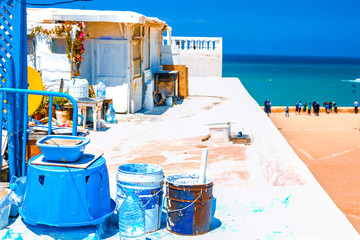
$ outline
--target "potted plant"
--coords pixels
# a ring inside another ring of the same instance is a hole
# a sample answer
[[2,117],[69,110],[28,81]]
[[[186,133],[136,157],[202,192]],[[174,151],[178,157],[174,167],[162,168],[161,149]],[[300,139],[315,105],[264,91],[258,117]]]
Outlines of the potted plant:
[[[48,96],[44,96],[43,99],[44,111],[45,113],[44,112],[44,117],[49,117],[49,98]],[[54,105],[52,107],[52,117],[55,118],[56,114],[55,116],[55,111],[56,109]]]
[[63,123],[69,120],[70,120],[70,113],[67,109],[66,111],[65,105],[70,101],[66,98],[64,97],[54,97],[53,99],[53,103],[55,107],[56,110],[55,111],[56,118],[59,122]]
[[41,120],[44,116],[45,118],[46,110],[45,112],[45,107],[44,100],[43,100],[38,108],[34,113],[32,116],[33,118],[37,120]]

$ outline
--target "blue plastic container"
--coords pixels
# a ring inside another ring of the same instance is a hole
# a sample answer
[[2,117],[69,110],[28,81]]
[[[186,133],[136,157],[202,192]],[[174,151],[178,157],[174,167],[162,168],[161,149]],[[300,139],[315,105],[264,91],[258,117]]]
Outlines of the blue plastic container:
[[[70,136],[49,135],[45,137],[38,140],[36,144],[39,146],[44,157],[46,159],[50,161],[59,161],[63,162],[64,160],[67,162],[73,162],[79,160],[83,154],[85,147],[90,141],[87,137]],[[80,144],[72,146],[62,145],[54,145],[46,144],[45,141],[51,139],[55,139],[53,138],[62,139],[80,140],[84,141]]]
[[115,209],[115,203],[110,197],[108,173],[103,156],[86,169],[71,168],[54,166],[32,165],[31,162],[43,155],[38,155],[31,159],[28,165],[27,180],[24,201],[22,206],[19,212],[25,222],[32,225],[43,224],[51,226],[64,227],[91,225],[99,224],[112,214]]
[[167,230],[174,233],[185,235],[198,235],[206,233],[210,231],[211,223],[211,219],[212,193],[213,181],[208,178],[205,184],[199,183],[199,176],[194,174],[178,174],[176,175],[167,176],[165,183],[166,187],[166,202],[168,215],[166,220],[167,226]]
[[113,107],[113,104],[110,104],[109,108],[106,112],[105,118],[106,122],[112,124],[116,122],[116,113]]
[[106,98],[106,86],[102,79],[101,79],[97,85],[96,87],[97,89],[96,95],[97,97],[102,99]]
[[119,213],[119,231],[120,239],[127,240],[125,239],[146,240],[145,219],[145,212],[141,202],[140,202],[138,198],[135,194],[133,190],[129,190],[126,198],[120,208]]
[[160,229],[163,193],[163,181],[164,177],[162,168],[156,165],[148,164],[135,163],[133,164],[126,164],[119,166],[117,174],[117,211],[125,199],[129,190],[134,190],[135,194],[143,205],[145,210],[146,232],[152,232]]

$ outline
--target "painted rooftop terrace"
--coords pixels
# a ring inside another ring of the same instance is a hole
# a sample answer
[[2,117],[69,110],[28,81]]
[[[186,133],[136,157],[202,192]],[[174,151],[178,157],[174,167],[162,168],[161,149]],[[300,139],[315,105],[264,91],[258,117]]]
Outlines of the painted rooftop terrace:
[[[93,132],[89,135],[91,141],[87,149],[97,153],[104,152],[109,173],[111,195],[114,199],[116,195],[116,174],[118,166],[125,163],[151,163],[162,167],[166,176],[178,173],[199,171],[202,148],[209,151],[208,157],[207,176],[214,179],[211,231],[201,236],[182,236],[168,232],[165,225],[166,213],[162,214],[162,225],[160,230],[146,235],[147,239],[267,239],[360,239],[357,233],[349,222],[318,183],[265,114],[236,78],[189,78],[190,96],[176,105],[156,107],[152,110],[129,115],[117,115],[118,123],[103,131]],[[19,216],[9,227],[0,231],[0,238],[7,239],[23,238],[29,239],[120,239],[116,227],[116,219],[110,218],[102,225],[77,228],[59,228],[43,226],[30,226],[23,223]],[[251,136],[252,140],[251,145],[234,144],[230,142],[201,141],[209,132],[209,124],[231,122],[231,130],[233,134],[240,131]]]

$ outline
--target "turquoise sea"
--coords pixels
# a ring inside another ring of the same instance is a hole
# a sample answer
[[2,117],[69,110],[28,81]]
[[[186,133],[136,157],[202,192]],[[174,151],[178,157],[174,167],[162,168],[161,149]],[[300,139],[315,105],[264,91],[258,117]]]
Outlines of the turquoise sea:
[[322,105],[324,101],[335,101],[340,106],[352,106],[355,99],[360,100],[360,58],[346,58],[312,57],[266,56],[223,55],[223,77],[237,77],[256,101],[263,106],[265,99],[270,99],[273,106],[295,106],[296,102],[300,101],[305,102],[316,100]]

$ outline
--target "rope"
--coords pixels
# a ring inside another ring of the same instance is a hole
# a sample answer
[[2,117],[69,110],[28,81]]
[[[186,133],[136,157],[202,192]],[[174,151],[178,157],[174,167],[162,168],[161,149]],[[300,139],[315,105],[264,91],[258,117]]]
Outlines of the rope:
[[[153,198],[159,194],[159,193],[163,191],[162,188],[160,190],[151,196],[147,203],[143,205],[144,209],[147,205],[148,204],[149,204],[152,199]],[[133,212],[128,212],[128,214],[131,214],[137,211],[131,211]],[[120,210],[120,205],[118,210],[119,212]],[[126,197],[124,200],[125,202]],[[139,198],[138,195],[137,197]],[[145,209],[144,210],[145,212]]]
[[159,193],[163,191],[162,187],[160,190],[151,196],[147,203],[142,206],[144,207],[148,205],[146,204],[149,204],[153,197],[157,196]]
[[7,133],[11,136],[13,136],[17,134],[23,130],[21,127],[18,131],[11,133]]
[[202,191],[201,190],[201,194],[192,202],[187,206],[180,209],[172,210],[167,210],[168,214],[169,212],[172,213],[170,212],[175,212],[184,210],[194,204],[202,195]]

